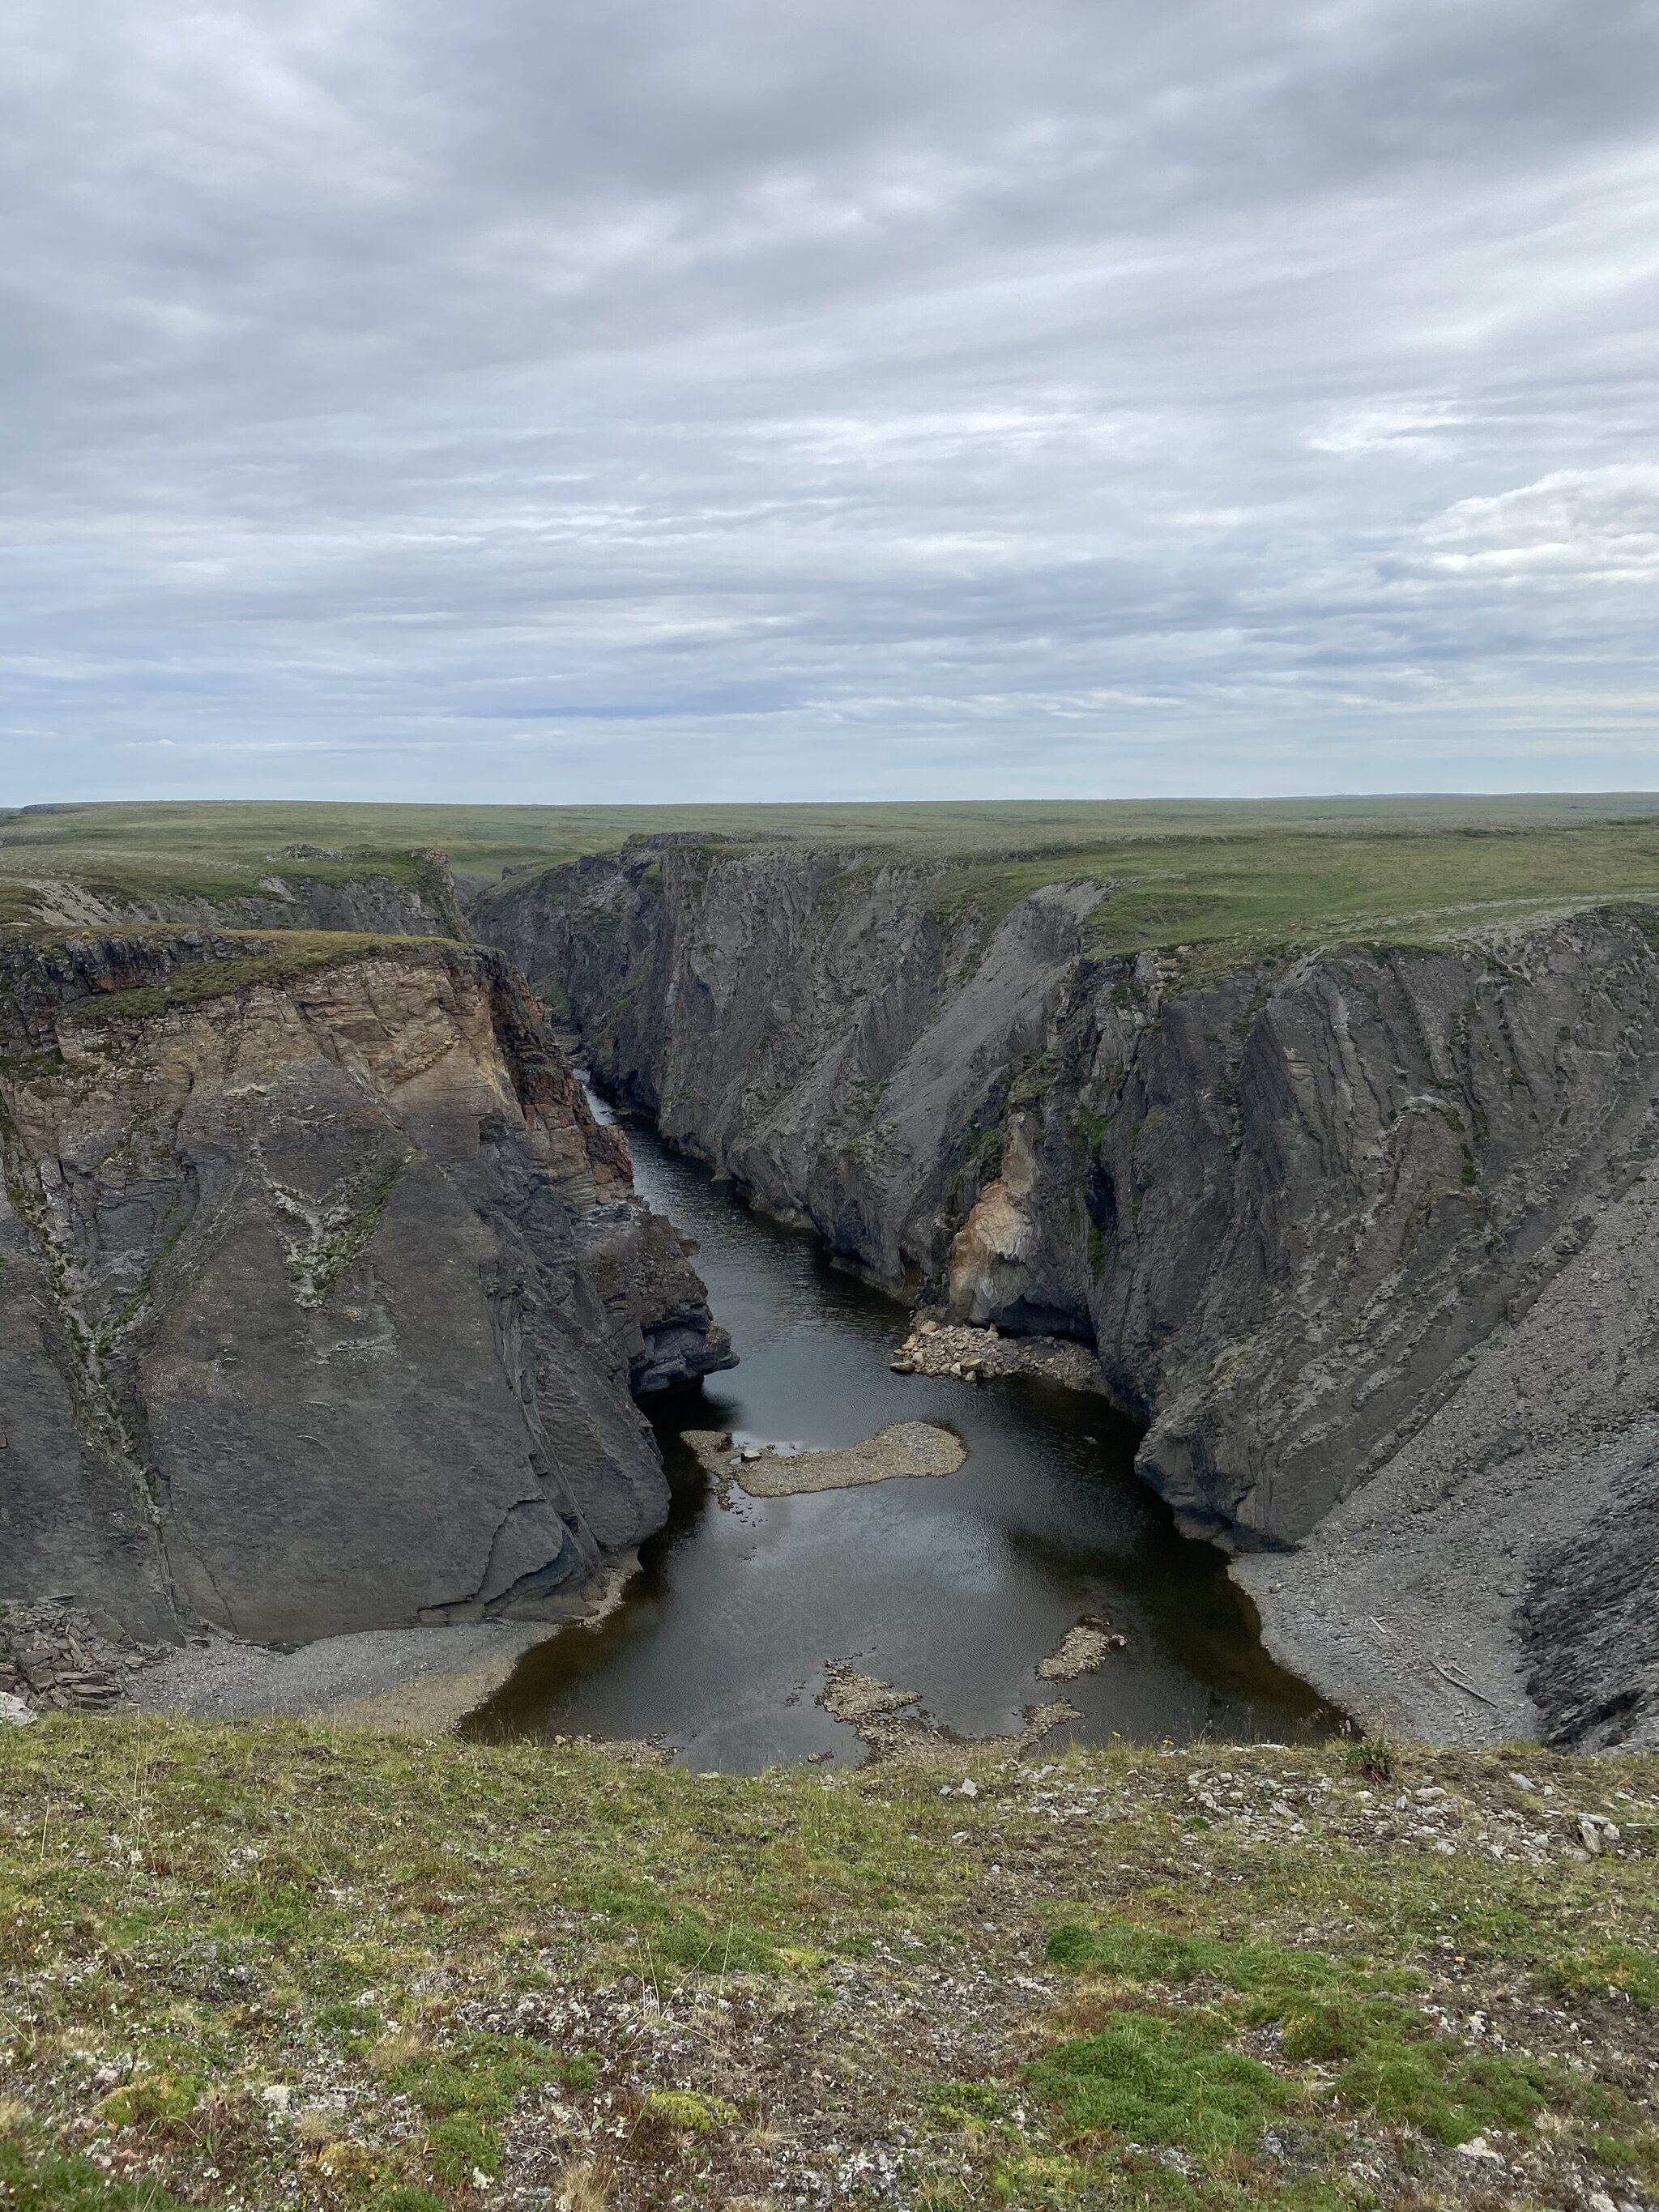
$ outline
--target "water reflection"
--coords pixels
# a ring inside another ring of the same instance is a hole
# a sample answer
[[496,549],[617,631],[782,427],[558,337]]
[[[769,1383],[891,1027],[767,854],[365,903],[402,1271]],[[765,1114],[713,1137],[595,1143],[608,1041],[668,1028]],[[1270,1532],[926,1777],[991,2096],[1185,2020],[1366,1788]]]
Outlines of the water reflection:
[[[1310,1736],[1329,1724],[1314,1694],[1268,1661],[1218,1553],[1182,1539],[1132,1471],[1135,1433],[1103,1403],[1030,1381],[975,1387],[889,1372],[902,1311],[830,1263],[816,1239],[750,1212],[700,1167],[671,1155],[652,1133],[629,1128],[640,1188],[702,1246],[696,1262],[743,1364],[655,1413],[672,1492],[672,1513],[617,1610],[599,1626],[567,1630],[532,1653],[470,1725],[473,1734],[659,1738],[695,1768],[744,1771],[822,1754],[856,1763],[859,1741],[813,1703],[827,1662],[842,1658],[920,1695],[934,1719],[967,1735],[1018,1732],[1025,1709],[1057,1694],[1034,1669],[1082,1613],[1106,1616],[1129,1640],[1097,1673],[1062,1686],[1083,1717],[1066,1731],[1083,1741]],[[758,1438],[843,1447],[897,1419],[931,1419],[957,1430],[969,1450],[957,1474],[779,1499],[720,1504],[678,1434],[684,1427],[721,1427]]]

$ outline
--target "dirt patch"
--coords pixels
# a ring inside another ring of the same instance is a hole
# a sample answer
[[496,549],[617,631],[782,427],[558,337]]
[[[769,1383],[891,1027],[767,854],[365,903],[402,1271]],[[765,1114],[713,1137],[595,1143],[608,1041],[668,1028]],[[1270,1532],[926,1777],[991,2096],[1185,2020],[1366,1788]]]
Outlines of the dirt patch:
[[391,1688],[368,1696],[348,1698],[325,1709],[329,1718],[338,1724],[423,1737],[449,1733],[506,1682],[524,1654],[516,1644],[498,1649],[464,1671],[451,1673],[434,1668]]

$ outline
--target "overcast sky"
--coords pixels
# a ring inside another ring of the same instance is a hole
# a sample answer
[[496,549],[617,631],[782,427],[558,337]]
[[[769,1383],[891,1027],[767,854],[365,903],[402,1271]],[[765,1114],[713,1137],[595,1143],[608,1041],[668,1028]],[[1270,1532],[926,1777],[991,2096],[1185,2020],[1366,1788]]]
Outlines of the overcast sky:
[[1,398],[11,440],[0,701],[0,799],[248,794],[562,800],[1225,793],[1659,786],[1659,5],[1558,0],[10,0],[0,127]]

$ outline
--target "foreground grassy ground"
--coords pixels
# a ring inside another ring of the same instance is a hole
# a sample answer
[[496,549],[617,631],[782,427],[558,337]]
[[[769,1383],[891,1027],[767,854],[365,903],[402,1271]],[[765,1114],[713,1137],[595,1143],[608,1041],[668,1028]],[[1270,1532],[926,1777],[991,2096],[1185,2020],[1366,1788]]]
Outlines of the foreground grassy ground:
[[406,1742],[285,1723],[206,1728],[58,1717],[0,1740],[0,2203],[13,2208],[300,2206],[414,2212],[450,2208],[863,2205],[1195,2208],[1651,2204],[1659,2185],[1659,1760],[1214,1747],[1068,1753],[1055,1765],[967,1752],[936,1765],[705,1778],[587,1748]]
[[1064,877],[1089,876],[1114,886],[1096,927],[1101,951],[1171,951],[1201,971],[1343,938],[1429,942],[1567,906],[1610,899],[1659,900],[1659,795],[1222,803],[1045,802],[943,805],[550,808],[199,804],[88,805],[0,815],[0,925],[28,921],[36,884],[69,883],[166,915],[173,903],[246,898],[270,880],[343,882],[377,873],[436,896],[422,848],[443,847],[464,878],[489,882],[509,867],[550,866],[654,830],[896,848],[945,867],[935,902],[998,915],[1025,892]]

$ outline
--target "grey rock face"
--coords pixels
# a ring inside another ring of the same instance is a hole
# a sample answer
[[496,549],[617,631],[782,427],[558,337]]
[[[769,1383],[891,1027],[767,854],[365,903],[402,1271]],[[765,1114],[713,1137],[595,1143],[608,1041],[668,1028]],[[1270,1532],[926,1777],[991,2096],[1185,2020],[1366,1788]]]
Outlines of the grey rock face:
[[100,937],[0,952],[0,1595],[91,1597],[138,1637],[161,1637],[197,1619],[262,1640],[295,1641],[337,1631],[492,1614],[556,1616],[590,1572],[660,1524],[667,1496],[654,1445],[629,1395],[629,1381],[684,1378],[730,1358],[672,1230],[634,1196],[625,1142],[596,1126],[533,999],[501,959],[439,941],[285,967],[284,943],[186,932],[167,939]]
[[713,860],[708,848],[669,837],[510,884],[471,908],[477,933],[503,946],[556,1007],[576,1021],[599,1079],[618,1097],[653,1115],[669,1140],[732,1176],[766,1209],[815,1224],[840,1253],[890,1286],[939,1269],[963,1207],[956,1202],[984,1166],[963,1133],[994,1139],[1012,1065],[1042,1047],[1056,1000],[1082,951],[1081,922],[1103,896],[1098,886],[1061,887],[1020,902],[988,946],[973,919],[933,908],[940,872],[831,850],[738,850]]
[[[1650,909],[1603,908],[1440,950],[1346,946],[1186,988],[1176,963],[1094,957],[1088,924],[1110,885],[1060,884],[1020,901],[1000,921],[953,911],[939,871],[851,853],[652,842],[508,886],[474,905],[473,923],[568,1006],[601,1080],[779,1213],[805,1219],[880,1283],[927,1292],[951,1319],[1091,1341],[1115,1395],[1147,1428],[1139,1464],[1188,1528],[1244,1553],[1319,1554],[1332,1575],[1340,1528],[1373,1561],[1389,1557],[1414,1516],[1455,1498],[1466,1538],[1507,1461],[1601,1511],[1600,1482],[1577,1479],[1583,1453],[1659,1404],[1659,1239],[1632,1231],[1618,1279],[1589,1256],[1597,1224],[1641,1198],[1659,1143],[1659,922]],[[1485,1634],[1504,1645],[1506,1686],[1469,1719],[1490,1735],[1498,1710],[1530,1728],[1583,1732],[1638,1668],[1622,1626],[1634,1589],[1659,1579],[1642,1515],[1610,1516],[1602,1543],[1569,1515],[1550,1525],[1567,1589],[1591,1555],[1620,1558],[1594,1685],[1561,1702],[1535,1652],[1561,1646],[1563,1609],[1533,1607],[1534,1656],[1527,1658],[1516,1571]],[[1310,1589],[1291,1562],[1245,1572],[1272,1643],[1333,1694],[1362,1704],[1372,1662],[1329,1621],[1316,1634]],[[1568,1303],[1528,1361],[1559,1356],[1572,1424],[1496,1378],[1541,1299]],[[1446,1686],[1426,1646],[1415,1677],[1390,1689],[1395,1725],[1437,1710]],[[1336,1511],[1387,1478],[1416,1502],[1389,1516]],[[1444,1620],[1445,1575],[1418,1560],[1425,1621]],[[1522,1565],[1529,1546],[1523,1524],[1503,1537]]]
[[1553,1739],[1591,1748],[1653,1748],[1659,1737],[1659,1421],[1631,1438],[1607,1504],[1559,1543],[1540,1545],[1531,1565],[1521,1615],[1526,1647],[1534,1662],[1527,1686]]

